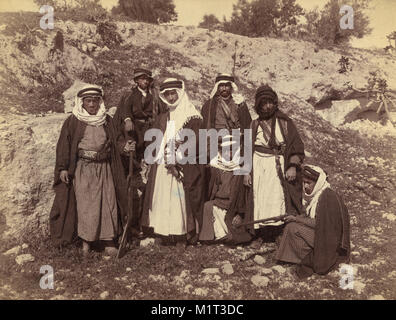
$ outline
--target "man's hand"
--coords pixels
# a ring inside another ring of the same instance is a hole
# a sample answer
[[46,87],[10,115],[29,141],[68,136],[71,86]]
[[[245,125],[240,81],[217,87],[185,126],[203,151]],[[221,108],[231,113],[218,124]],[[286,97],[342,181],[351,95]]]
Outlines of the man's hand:
[[241,224],[242,223],[242,219],[240,215],[236,215],[233,219],[232,221],[232,225],[235,226],[237,226]]
[[294,167],[289,167],[286,172],[285,176],[286,176],[287,181],[294,181],[296,178],[296,168]]
[[60,178],[63,183],[68,184],[69,184],[69,175],[67,170],[62,170],[60,173]]
[[289,215],[285,217],[284,216],[283,220],[285,223],[294,222],[298,221],[297,220],[296,217],[292,215]]
[[133,130],[134,128],[132,121],[130,119],[126,119],[125,122],[125,131],[129,132]]
[[128,153],[132,151],[134,152],[136,149],[136,141],[130,140],[128,140],[125,145],[124,148],[124,152]]
[[251,174],[246,175],[244,176],[244,180],[243,182],[245,186],[250,187],[252,185],[252,181]]

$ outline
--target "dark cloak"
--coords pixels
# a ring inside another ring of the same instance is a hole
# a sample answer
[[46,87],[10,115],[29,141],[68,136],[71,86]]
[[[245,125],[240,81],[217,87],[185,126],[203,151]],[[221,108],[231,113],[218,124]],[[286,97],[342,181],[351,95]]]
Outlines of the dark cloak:
[[[202,223],[202,213],[205,188],[205,175],[204,166],[198,164],[199,154],[199,144],[196,140],[196,158],[197,156],[196,164],[177,164],[180,166],[184,176],[183,181],[183,186],[185,194],[186,209],[187,215],[187,240],[197,237],[196,222],[197,222],[200,230]],[[150,165],[150,170],[147,183],[141,222],[141,226],[147,230],[146,228],[153,229],[149,227],[149,211],[152,205],[158,164],[155,163]],[[202,127],[202,119],[194,117],[188,120],[183,127],[184,128],[194,130],[195,137],[199,138],[199,131]],[[159,114],[153,125],[153,127],[161,130],[164,135],[167,121],[169,118],[169,112]]]
[[348,263],[350,254],[350,220],[348,210],[340,196],[332,189],[328,188],[323,192],[318,201],[315,218],[315,226],[314,247],[307,256],[304,257],[297,271],[300,278],[307,277],[315,273],[322,275],[326,274],[335,268],[339,263],[343,262]]
[[[78,145],[83,137],[85,129],[87,125],[78,120],[73,114],[64,121],[56,149],[56,161],[54,175],[54,183],[55,199],[50,214],[50,232],[52,241],[55,245],[59,245],[71,242],[77,235],[77,217],[75,191],[73,185],[73,179],[78,159]],[[112,118],[108,115],[104,126],[107,136],[110,141],[110,153],[111,157],[110,161],[116,195],[118,210],[121,223],[124,223],[128,208],[126,181],[119,151],[121,146],[117,142],[118,132],[115,128]],[[61,170],[68,170],[70,182],[68,186],[61,181],[59,175]]]
[[[140,160],[143,159],[145,146],[144,135],[147,130],[151,128],[152,124],[159,113],[165,112],[164,104],[160,102],[156,94],[148,92],[145,98],[139,89],[135,86],[131,91],[124,94],[121,98],[116,112],[114,116],[114,121],[117,128],[120,132],[124,130],[124,119],[130,118],[134,126],[132,136],[136,142],[136,154],[137,162],[140,163]],[[125,167],[128,167],[127,163],[124,163]],[[154,88],[152,90],[154,93]]]
[[[209,184],[210,195],[209,200],[211,204],[210,208],[212,209],[214,205],[226,210],[226,214],[224,220],[228,229],[228,233],[227,242],[237,244],[250,241],[251,237],[245,230],[244,228],[236,229],[232,228],[232,219],[238,214],[243,217],[245,213],[244,190],[243,181],[244,175],[236,175],[232,178],[232,182],[229,188],[230,191],[229,198],[224,201],[215,197],[218,190],[222,172],[220,169],[215,168],[211,168],[211,174]],[[212,221],[205,221],[205,228],[201,230],[201,235],[202,239],[214,239],[214,227]]]
[[[211,99],[207,100],[203,106],[201,112],[203,119],[203,128],[208,129],[215,128],[216,117],[216,113],[219,107],[218,99],[218,95],[216,95]],[[252,120],[246,102],[241,102],[243,103],[237,105],[238,118],[241,130],[242,134],[244,129],[249,129],[250,124]],[[213,190],[214,182],[216,178],[212,178],[210,172],[210,168],[208,168],[206,172],[209,183],[209,187],[207,190],[205,201],[210,200]],[[237,202],[232,196],[232,198],[230,209],[230,217],[235,214]],[[237,183],[236,190],[243,190],[243,179],[238,179]],[[243,156],[244,153],[242,144],[241,155]],[[244,139],[241,136],[241,143],[243,144]],[[245,204],[239,202],[241,207]]]
[[[284,172],[286,172],[289,167],[294,164],[302,164],[304,157],[304,145],[296,128],[293,122],[289,117],[279,110],[278,109],[274,115],[278,120],[283,137],[286,144],[284,151],[281,155],[284,155]],[[305,213],[302,204],[302,179],[301,170],[297,169],[297,173],[295,181],[289,182],[285,179],[284,181],[286,209],[288,210],[288,214],[293,214],[295,215]],[[246,212],[244,222],[249,222],[254,220],[253,186],[247,187],[246,204]],[[252,129],[252,143],[254,144],[257,135],[258,123],[258,119],[252,121],[251,127]],[[253,231],[253,226],[251,226],[249,230]],[[254,167],[251,174],[252,180]],[[252,147],[253,153],[254,151],[253,145]]]
[[[216,114],[218,107],[218,96],[216,95],[212,98],[205,102],[202,108],[201,113],[203,117],[203,128],[209,129],[211,128],[215,128]],[[248,129],[250,125],[251,121],[251,117],[246,102],[241,102],[243,103],[237,104],[237,109],[240,126],[241,129]]]
[[[230,228],[231,223],[236,214],[245,215],[246,207],[246,201],[244,194],[243,176],[241,174],[236,180],[230,191],[230,198],[231,202],[226,214],[225,221],[228,227],[230,233],[234,230]],[[220,107],[219,102],[219,96],[216,94],[213,98],[206,101],[203,106],[201,112],[203,119],[203,127],[206,129],[210,129],[215,128],[216,118],[216,113]],[[249,129],[252,119],[248,108],[246,102],[243,102],[237,105],[237,110],[239,123],[242,135],[244,133],[243,129]],[[206,171],[207,180],[209,181],[209,187],[207,190],[205,201],[210,201],[216,186],[215,180],[219,178],[211,175],[211,172],[215,172],[208,167]],[[243,232],[241,232],[240,236],[234,235],[232,236],[235,243],[245,242],[250,240],[250,236]],[[242,149],[241,147],[241,157],[244,153],[244,149],[243,144],[244,140],[241,136]]]

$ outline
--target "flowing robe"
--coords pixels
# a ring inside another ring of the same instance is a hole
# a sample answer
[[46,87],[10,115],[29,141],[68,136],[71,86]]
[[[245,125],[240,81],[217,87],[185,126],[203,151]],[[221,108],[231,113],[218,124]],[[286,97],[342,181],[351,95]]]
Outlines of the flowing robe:
[[[243,175],[234,175],[233,172],[228,172],[215,168],[210,168],[211,172],[211,179],[209,183],[209,190],[211,190],[211,195],[208,201],[205,202],[203,214],[204,216],[202,229],[200,233],[200,241],[208,241],[220,239],[228,234],[231,230],[230,228],[232,221],[236,214],[244,214],[244,207],[238,207],[238,205],[244,205],[244,202],[239,198],[243,196],[243,187],[241,191],[241,186],[243,182]],[[251,239],[250,238],[245,240],[247,241]]]
[[[79,120],[72,114],[70,117],[66,119],[62,127],[56,150],[56,160],[54,174],[54,183],[55,199],[50,214],[50,232],[52,241],[55,245],[59,245],[73,241],[77,234],[78,219],[77,212],[77,206],[75,192],[74,179],[79,158],[78,153],[79,145],[83,138],[87,125]],[[117,209],[119,216],[118,222],[123,223],[128,209],[128,204],[126,190],[126,182],[117,140],[119,134],[115,127],[111,117],[107,115],[106,122],[103,126],[106,136],[109,141],[110,155],[110,164],[116,197],[117,205]],[[60,171],[67,170],[69,174],[71,182],[67,185],[60,180]]]
[[276,260],[300,264],[297,272],[300,277],[305,277],[309,276],[314,272],[322,275],[326,274],[332,270],[340,263],[349,261],[350,249],[350,223],[348,211],[342,199],[338,196],[336,192],[330,188],[326,188],[322,193],[319,198],[314,219],[305,217],[299,222],[288,223],[282,236],[276,256]]
[[[243,175],[236,175],[232,177],[226,177],[234,174],[231,172],[222,172],[222,170],[208,166],[206,171],[207,175],[208,186],[204,208],[204,224],[200,236],[200,240],[213,240],[216,238],[215,227],[218,231],[219,236],[227,230],[229,233],[233,231],[230,227],[233,219],[236,214],[244,215],[246,206],[244,196]],[[217,95],[206,101],[202,108],[201,113],[203,117],[203,124],[206,129],[214,129],[218,130],[223,129],[241,129],[242,135],[244,129],[248,129],[251,122],[251,115],[245,102],[236,105],[233,101],[228,102],[231,116],[227,117],[221,105],[220,97]],[[250,236],[245,233],[242,237],[233,234],[233,241],[236,243],[245,242],[250,240]],[[244,152],[243,143],[243,138],[241,135],[241,155],[243,156]],[[225,181],[230,179],[231,183]]]
[[[185,236],[189,241],[196,237],[202,225],[202,212],[204,191],[205,189],[204,182],[205,176],[204,167],[198,164],[199,150],[199,144],[196,140],[197,155],[196,164],[179,164],[184,176],[182,185],[165,169],[164,164],[155,163],[150,165],[150,169],[146,189],[141,222],[142,227],[157,233],[156,228],[152,228],[153,224],[165,236],[172,235],[172,230],[176,230],[179,236]],[[193,130],[197,140],[199,136],[199,129],[202,128],[202,120],[198,118],[191,118],[184,124],[183,128]],[[169,112],[160,114],[153,125],[153,128],[160,129],[164,135],[169,117]],[[171,226],[173,220],[169,220],[172,214],[172,219],[176,219],[176,214],[168,212],[172,205],[171,201],[175,201],[179,212],[177,226]],[[161,205],[164,206],[166,212],[161,218],[160,213]],[[157,202],[162,198],[164,203]],[[171,184],[166,185],[166,181]]]
[[[291,164],[295,164],[302,163],[304,156],[304,145],[292,120],[279,110],[275,114],[276,119],[285,144],[281,154],[281,164],[283,164],[282,170],[283,177],[284,174]],[[283,182],[284,207],[287,213],[296,215],[304,212],[302,205],[302,183],[301,170],[297,170],[297,175],[295,181],[289,182],[285,179]],[[262,196],[257,193],[258,187],[254,178],[258,176],[254,171],[260,169],[253,166],[252,180],[252,186],[247,188],[246,205],[246,213],[244,218],[244,222],[254,221],[257,203],[255,203],[254,198],[258,198]],[[252,150],[255,151],[255,146],[259,125],[257,119],[252,121],[251,125],[252,131]],[[281,182],[276,170],[271,170],[273,178]],[[266,208],[259,207],[258,210],[266,210]],[[268,183],[268,181],[264,181],[261,183]],[[253,227],[249,229],[253,232]],[[282,191],[278,188],[278,192]],[[256,190],[254,187],[256,184]]]

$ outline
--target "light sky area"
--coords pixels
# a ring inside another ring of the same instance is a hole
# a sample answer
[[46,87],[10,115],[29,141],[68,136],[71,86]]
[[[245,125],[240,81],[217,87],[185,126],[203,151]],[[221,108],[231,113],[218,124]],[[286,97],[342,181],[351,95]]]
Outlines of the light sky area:
[[[396,30],[396,20],[394,16],[396,12],[396,0],[371,0],[371,5],[372,9],[368,12],[370,19],[370,25],[373,30],[371,34],[361,39],[357,39],[352,42],[352,46],[365,48],[374,47],[378,47],[382,48],[388,45],[386,35]],[[185,25],[198,25],[202,18],[206,14],[215,14],[221,21],[224,17],[230,18],[232,12],[233,4],[237,3],[237,0],[174,0],[178,17],[178,21],[174,24]],[[0,12],[11,11],[39,11],[33,0],[0,0]],[[327,1],[325,0],[296,0],[304,9],[313,9],[316,5],[321,9]],[[116,0],[101,0],[102,4],[106,9],[110,9],[119,2]]]

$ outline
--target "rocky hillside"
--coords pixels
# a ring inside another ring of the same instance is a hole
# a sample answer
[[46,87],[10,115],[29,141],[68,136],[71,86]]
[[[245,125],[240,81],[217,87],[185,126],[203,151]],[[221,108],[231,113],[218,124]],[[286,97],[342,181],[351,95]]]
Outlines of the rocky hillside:
[[[62,123],[68,115],[63,113],[65,104],[69,105],[68,98],[64,99],[63,94],[76,80],[98,84],[104,86],[107,107],[116,106],[121,94],[132,85],[131,75],[134,67],[143,66],[152,69],[157,78],[176,76],[185,79],[188,93],[198,108],[208,98],[217,72],[232,72],[236,42],[236,74],[242,91],[251,107],[255,88],[262,83],[268,83],[276,89],[281,99],[281,108],[294,119],[306,146],[307,162],[320,165],[329,172],[332,184],[343,196],[350,211],[352,224],[353,262],[363,273],[370,293],[380,293],[387,298],[395,298],[395,274],[391,273],[395,265],[396,177],[394,131],[392,124],[386,127],[368,120],[359,120],[346,124],[339,118],[348,115],[344,108],[336,115],[328,110],[315,110],[325,102],[345,98],[350,94],[344,84],[348,81],[358,88],[365,87],[370,71],[381,70],[391,89],[396,89],[396,62],[395,57],[364,50],[350,49],[326,50],[302,41],[264,38],[253,39],[221,32],[189,27],[161,26],[129,22],[118,22],[94,24],[55,20],[55,30],[40,30],[38,15],[27,15],[23,23],[12,15],[2,16],[0,28],[0,85],[2,89],[0,100],[0,220],[1,252],[23,242],[30,243],[45,240],[48,234],[48,217],[53,198],[52,185],[55,146]],[[340,75],[337,62],[343,54],[350,59],[352,71]],[[324,119],[323,111],[337,120],[332,124]],[[220,297],[209,292],[206,297]],[[383,274],[380,280],[373,273]]]

